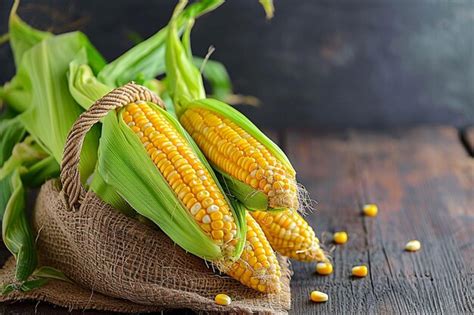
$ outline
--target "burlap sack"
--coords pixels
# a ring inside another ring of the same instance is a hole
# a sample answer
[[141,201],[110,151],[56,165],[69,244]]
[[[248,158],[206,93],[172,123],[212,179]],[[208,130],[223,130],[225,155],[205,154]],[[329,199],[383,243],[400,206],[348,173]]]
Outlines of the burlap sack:
[[[80,185],[77,170],[78,156],[84,134],[100,117],[87,116],[89,110],[83,119],[88,125],[76,124],[72,130],[66,146],[61,175],[62,184],[56,180],[49,181],[43,185],[38,196],[32,222],[38,234],[38,245],[41,264],[56,267],[63,272],[78,285],[57,281],[53,281],[41,288],[25,293],[15,293],[0,297],[0,302],[25,299],[43,300],[72,309],[94,309],[127,312],[143,312],[177,308],[187,308],[199,311],[217,311],[273,313],[286,313],[290,306],[290,271],[287,259],[279,258],[282,270],[282,291],[278,294],[266,295],[246,287],[228,276],[217,274],[201,259],[185,252],[159,230],[125,216],[104,203],[93,192],[85,192]],[[128,91],[122,88],[109,93],[115,98],[119,95],[123,104],[139,99],[151,99],[141,87],[127,85]],[[14,263],[10,260],[0,272],[0,283],[7,283],[13,280]],[[217,293],[225,293],[232,297],[233,303],[227,307],[215,305],[213,298]],[[101,117],[106,114],[107,110],[101,113]]]

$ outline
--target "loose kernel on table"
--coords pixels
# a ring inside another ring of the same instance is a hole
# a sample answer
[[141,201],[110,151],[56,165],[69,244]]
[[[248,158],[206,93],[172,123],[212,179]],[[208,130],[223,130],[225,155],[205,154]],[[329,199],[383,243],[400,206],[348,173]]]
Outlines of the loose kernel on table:
[[363,265],[359,266],[354,266],[352,269],[352,275],[358,277],[363,277],[367,276],[368,272],[368,270],[367,266]]
[[421,243],[417,240],[410,240],[405,246],[405,250],[408,251],[418,251],[421,247]]
[[363,213],[367,216],[374,217],[376,216],[378,212],[378,208],[376,204],[365,204],[363,208]]
[[223,305],[225,306],[230,305],[232,301],[230,297],[228,295],[224,294],[219,294],[215,296],[215,303],[219,305]]
[[331,263],[327,262],[318,262],[316,266],[316,270],[318,274],[323,275],[328,275],[332,273],[333,271],[333,267]]
[[318,291],[312,291],[310,295],[310,297],[311,301],[316,302],[326,302],[328,299],[328,295],[322,292]]
[[333,239],[336,244],[345,244],[348,240],[348,235],[347,233],[343,231],[338,231],[340,232],[335,232],[333,236]]

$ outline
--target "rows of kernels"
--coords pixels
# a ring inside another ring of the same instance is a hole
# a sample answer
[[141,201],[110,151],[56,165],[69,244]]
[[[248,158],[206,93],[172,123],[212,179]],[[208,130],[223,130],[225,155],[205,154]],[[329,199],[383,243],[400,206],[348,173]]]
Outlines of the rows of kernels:
[[209,160],[230,175],[260,191],[264,192],[269,198],[270,206],[276,208],[286,207],[293,209],[298,209],[298,199],[297,188],[294,171],[285,167],[280,161],[275,158],[267,148],[244,130],[230,120],[208,110],[200,108],[190,108],[181,117],[181,123],[194,139]]
[[256,290],[267,293],[277,293],[281,288],[280,278],[281,274],[280,267],[275,254],[267,240],[262,230],[256,221],[247,213],[246,215],[247,225],[246,243],[241,256],[236,262],[234,262],[226,272],[228,274],[242,283]]
[[269,212],[255,211],[250,213],[261,227],[273,248],[282,255],[302,261],[325,261],[326,259],[323,251],[319,246],[319,241],[315,235],[314,231],[298,212],[289,210],[274,212]]
[[227,244],[230,250],[236,241],[234,237],[237,230],[231,211],[223,195],[208,171],[186,141],[163,115],[145,103],[132,104],[126,106],[122,113],[123,120],[139,137],[151,159],[169,184],[203,230],[219,245]]

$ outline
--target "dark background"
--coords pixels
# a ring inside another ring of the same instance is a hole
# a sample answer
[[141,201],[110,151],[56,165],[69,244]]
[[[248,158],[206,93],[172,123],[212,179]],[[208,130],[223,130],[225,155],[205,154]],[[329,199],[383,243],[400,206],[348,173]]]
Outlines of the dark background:
[[[474,1],[396,0],[390,1],[363,0],[359,1],[287,0],[275,0],[276,13],[273,20],[267,21],[257,0],[233,0],[226,3],[216,11],[198,20],[193,33],[193,46],[195,54],[204,55],[211,44],[217,47],[213,57],[226,65],[233,80],[235,92],[257,96],[263,103],[260,108],[241,107],[258,125],[271,128],[282,128],[298,126],[322,129],[336,129],[349,127],[382,128],[429,124],[450,124],[461,128],[474,122]],[[176,1],[123,0],[107,1],[87,0],[59,1],[22,1],[19,12],[25,20],[35,26],[51,30],[57,33],[77,29],[84,31],[109,61],[133,45],[133,38],[140,37],[147,38],[167,23]],[[2,45],[0,49],[0,82],[6,82],[15,72],[9,45]],[[12,1],[0,1],[0,33],[6,33],[8,14]]]

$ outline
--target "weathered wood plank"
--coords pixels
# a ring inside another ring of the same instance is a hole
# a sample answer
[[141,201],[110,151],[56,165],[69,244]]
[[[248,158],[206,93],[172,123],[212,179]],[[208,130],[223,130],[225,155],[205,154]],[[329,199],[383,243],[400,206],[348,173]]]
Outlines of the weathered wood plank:
[[[326,135],[290,133],[287,140],[289,156],[312,197],[319,200],[318,211],[308,216],[310,222],[324,238],[324,231],[347,230],[350,236],[349,244],[336,247],[332,253],[335,270],[333,275],[325,277],[314,275],[312,264],[293,263],[295,274],[292,282],[293,314],[330,313],[375,313],[379,314],[406,313],[465,313],[474,311],[472,296],[473,247],[472,232],[474,228],[474,217],[472,209],[474,202],[474,165],[461,146],[456,131],[451,128],[429,128],[380,134],[356,132],[347,132],[336,135]],[[314,305],[308,301],[308,293],[314,289],[325,291],[331,296],[326,304]],[[381,210],[377,218],[365,218],[359,214],[362,204],[376,202]],[[350,272],[352,265],[366,263],[370,269],[370,275],[363,279],[351,279]],[[423,247],[419,253],[403,252],[404,244],[411,239],[420,239]]]

